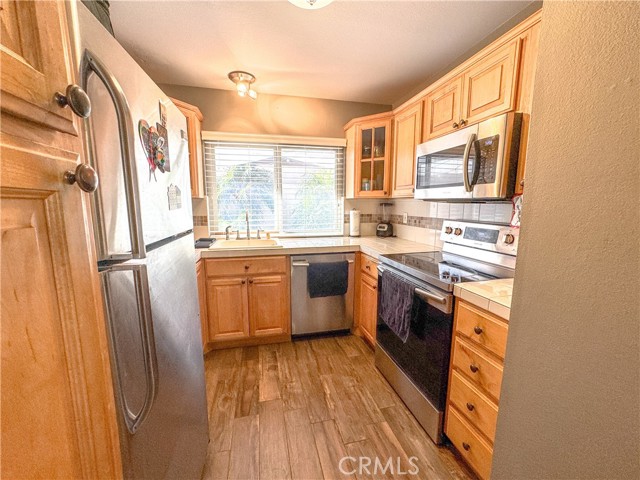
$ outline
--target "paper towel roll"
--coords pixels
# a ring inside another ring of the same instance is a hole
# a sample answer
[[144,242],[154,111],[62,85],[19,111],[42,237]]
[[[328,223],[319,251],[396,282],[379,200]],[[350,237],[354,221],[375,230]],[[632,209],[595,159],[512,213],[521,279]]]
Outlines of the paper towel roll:
[[349,235],[352,237],[360,237],[360,216],[361,212],[353,208],[350,212],[350,217]]

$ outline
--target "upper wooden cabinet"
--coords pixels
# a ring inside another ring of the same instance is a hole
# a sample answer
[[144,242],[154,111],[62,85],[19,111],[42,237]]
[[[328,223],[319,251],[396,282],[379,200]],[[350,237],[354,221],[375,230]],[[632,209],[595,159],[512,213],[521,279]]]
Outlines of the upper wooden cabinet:
[[517,72],[520,40],[516,39],[481,59],[463,73],[463,87],[462,108],[460,120],[460,127],[477,123],[492,116],[515,109]]
[[345,154],[345,198],[381,198],[390,196],[391,176],[391,166],[393,150],[392,139],[393,117],[392,111],[351,120],[345,127],[345,134],[347,142]]
[[422,128],[422,103],[420,102],[398,113],[394,118],[394,146],[392,168],[393,173],[392,178],[392,188],[391,193],[392,197],[413,197],[415,177],[416,149],[421,140]]
[[0,81],[2,96],[1,111],[48,127],[55,130],[75,134],[76,130],[72,120],[72,114],[69,108],[61,108],[55,101],[55,92],[65,93],[69,81],[67,69],[70,61],[70,51],[66,23],[63,19],[65,12],[63,2],[49,1],[17,1],[2,1],[0,20],[2,47],[0,51],[1,70]]
[[173,98],[171,99],[185,116],[187,120],[187,125],[189,152],[189,158],[191,186],[191,196],[194,198],[201,198],[205,196],[204,172],[204,161],[201,135],[203,116],[198,107],[189,104]]
[[389,195],[391,152],[392,119],[390,115],[384,118],[357,124],[355,132],[356,139],[355,146],[355,197],[384,197]]
[[424,101],[425,117],[423,136],[425,140],[433,138],[481,121],[498,114],[513,110],[516,102],[517,72],[520,40],[517,38],[478,60],[462,72],[427,94]]
[[425,117],[423,133],[423,140],[427,140],[436,136],[448,133],[460,127],[459,126],[461,107],[461,102],[463,87],[463,80],[461,76],[457,76],[440,87],[436,89],[427,95],[424,101],[424,113]]

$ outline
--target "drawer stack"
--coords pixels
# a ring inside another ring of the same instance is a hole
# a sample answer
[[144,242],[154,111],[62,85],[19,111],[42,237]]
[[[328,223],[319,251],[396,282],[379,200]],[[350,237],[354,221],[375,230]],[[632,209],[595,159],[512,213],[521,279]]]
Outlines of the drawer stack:
[[470,304],[458,299],[455,313],[454,332],[445,423],[445,432],[460,453],[481,478],[486,479],[490,477],[494,441],[508,327],[505,320]]

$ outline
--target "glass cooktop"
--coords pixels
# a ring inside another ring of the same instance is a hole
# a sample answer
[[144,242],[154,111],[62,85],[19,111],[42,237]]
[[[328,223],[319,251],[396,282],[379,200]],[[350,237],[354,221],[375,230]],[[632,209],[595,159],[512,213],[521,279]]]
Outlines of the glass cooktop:
[[383,264],[393,267],[405,273],[428,283],[433,284],[447,291],[452,291],[454,283],[488,280],[495,278],[465,266],[456,263],[456,258],[452,255],[444,255],[439,251],[435,252],[427,252],[404,254],[394,254],[384,255],[380,257]]

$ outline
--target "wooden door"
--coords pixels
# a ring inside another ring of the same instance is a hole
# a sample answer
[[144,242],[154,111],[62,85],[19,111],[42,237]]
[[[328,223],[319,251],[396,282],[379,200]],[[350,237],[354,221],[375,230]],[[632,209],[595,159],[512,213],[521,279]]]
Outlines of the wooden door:
[[0,16],[2,47],[0,51],[2,103],[0,146],[0,193],[2,322],[1,327],[2,414],[1,437],[2,451],[0,470],[5,478],[77,478],[120,477],[121,469],[115,407],[96,259],[91,232],[88,195],[63,181],[65,171],[75,170],[82,149],[77,124],[68,109],[62,109],[53,100],[55,92],[64,90],[72,80],[64,2],[3,1]]
[[286,275],[268,275],[249,278],[249,304],[251,335],[256,336],[283,335],[289,333],[290,317],[290,306],[289,283]]
[[460,121],[463,78],[459,76],[447,82],[447,83],[428,94],[424,102],[424,109],[425,121],[423,129],[423,141],[454,131],[460,127],[459,121]]
[[0,12],[0,23],[2,48],[0,52],[1,71],[0,76],[0,89],[2,93],[2,111],[63,132],[75,133],[72,114],[68,108],[62,109],[55,101],[55,92],[64,92],[69,82],[68,71],[70,52],[65,17],[65,7],[63,2],[53,1],[37,1],[3,0]]
[[214,342],[244,338],[249,336],[249,322],[247,281],[245,277],[215,277],[207,279],[206,285],[208,330],[210,341]]
[[209,341],[208,325],[206,303],[207,300],[206,295],[206,279],[205,270],[203,265],[203,261],[198,261],[196,264],[196,269],[198,292],[200,311],[200,317],[202,341],[203,349],[206,350],[206,346]]
[[517,70],[519,54],[519,39],[515,39],[479,61],[470,67],[464,74],[464,92],[462,106],[462,117],[467,124],[473,124],[495,115],[512,110],[515,106],[517,77]]
[[364,123],[356,126],[356,143],[355,196],[359,198],[373,197],[378,198],[389,196],[392,128],[391,118]]
[[362,332],[371,345],[375,345],[376,339],[377,309],[377,282],[374,278],[362,273],[361,278],[359,303],[360,327]]
[[421,140],[422,130],[422,103],[420,102],[399,113],[394,120],[394,139],[393,172],[392,197],[413,197],[415,177],[416,149]]

